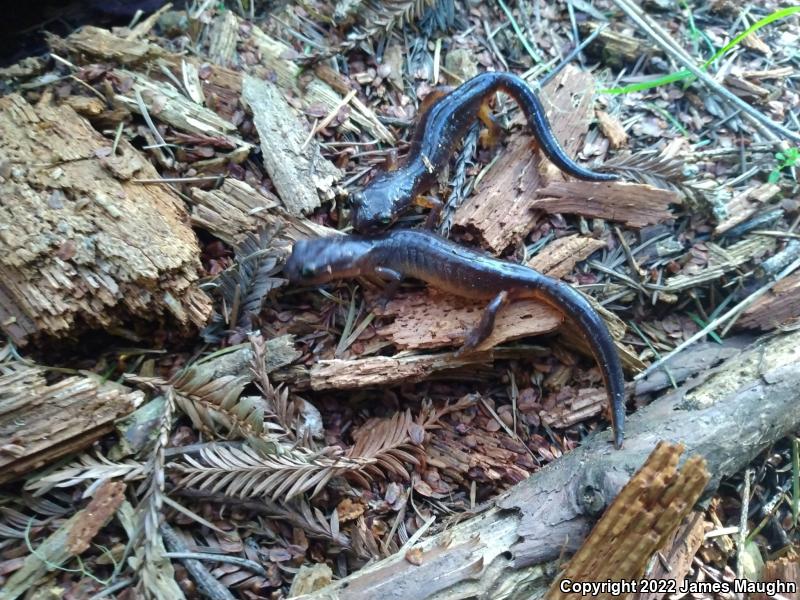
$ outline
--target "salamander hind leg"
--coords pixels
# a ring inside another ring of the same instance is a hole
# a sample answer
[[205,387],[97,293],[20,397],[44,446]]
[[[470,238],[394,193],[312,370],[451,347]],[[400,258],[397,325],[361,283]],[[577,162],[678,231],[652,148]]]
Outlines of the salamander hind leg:
[[376,267],[374,273],[379,278],[384,281],[388,282],[383,290],[374,303],[382,310],[385,310],[387,304],[394,296],[398,290],[403,280],[402,274],[394,270],[383,267]]
[[509,302],[509,293],[506,291],[502,291],[488,304],[478,325],[467,334],[464,344],[454,355],[458,356],[472,351],[485,340],[486,340],[493,330],[497,313]]

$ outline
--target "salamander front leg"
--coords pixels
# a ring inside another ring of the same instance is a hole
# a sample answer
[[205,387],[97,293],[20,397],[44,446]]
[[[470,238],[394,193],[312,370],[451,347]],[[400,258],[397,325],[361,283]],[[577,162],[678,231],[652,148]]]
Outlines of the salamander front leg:
[[488,128],[479,134],[479,139],[483,147],[491,148],[495,146],[500,140],[502,129],[492,115],[488,102],[484,102],[480,107],[478,113],[478,119]]
[[378,266],[374,269],[374,273],[382,280],[388,282],[379,296],[376,300],[376,305],[385,310],[387,304],[394,296],[403,280],[403,274],[388,268]]
[[479,344],[486,340],[493,330],[497,313],[509,302],[509,293],[506,291],[502,291],[488,304],[482,316],[480,323],[467,334],[464,344],[455,354],[457,356],[473,351]]
[[426,196],[417,196],[414,201],[414,204],[421,207],[430,209],[423,227],[427,230],[432,230],[436,227],[444,205],[441,201],[435,198]]

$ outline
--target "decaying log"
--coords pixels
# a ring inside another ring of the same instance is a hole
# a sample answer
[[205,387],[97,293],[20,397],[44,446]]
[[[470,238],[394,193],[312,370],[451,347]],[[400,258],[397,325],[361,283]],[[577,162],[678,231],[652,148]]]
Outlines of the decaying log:
[[[595,526],[586,541],[570,561],[562,576],[554,581],[546,596],[547,600],[564,600],[574,597],[575,591],[562,589],[560,582],[576,582],[580,584],[610,581],[636,581],[643,575],[648,561],[653,554],[679,526],[683,518],[687,516],[710,479],[703,458],[691,455],[678,471],[678,461],[684,449],[682,445],[660,442],[642,466],[622,489]],[[592,593],[593,597],[603,600],[619,597],[619,593],[606,590]]]
[[[511,136],[507,147],[498,150],[499,156],[471,197],[467,198],[454,214],[453,230],[462,229],[479,237],[485,246],[498,254],[530,230],[535,218],[530,206],[537,190],[553,180],[563,179],[558,169],[547,160],[540,151],[535,150],[526,122],[520,132]],[[587,129],[591,116],[592,96],[594,81],[590,74],[568,66],[542,89],[540,96],[554,133],[570,156],[574,156]],[[525,120],[518,116],[516,123],[523,124]]]
[[0,364],[0,471],[0,484],[12,480],[61,457],[81,450],[112,431],[116,420],[130,413],[143,402],[144,396],[141,391],[134,391],[110,382],[103,383],[99,377],[71,376],[49,386],[45,379],[46,370],[41,367],[11,362]]
[[347,598],[450,599],[469,597],[511,597],[513,589],[527,598],[539,598],[547,591],[554,568],[550,563],[564,552],[574,552],[585,539],[592,524],[661,440],[685,444],[685,455],[704,457],[712,477],[704,492],[709,495],[723,478],[737,473],[770,444],[800,427],[800,371],[795,367],[800,357],[800,331],[766,339],[687,385],[641,409],[627,420],[625,448],[614,451],[609,431],[589,437],[584,446],[560,458],[498,498],[478,516],[450,527],[415,546],[420,559],[415,565],[405,561],[405,552],[373,564],[317,593],[300,597],[304,600],[321,600],[342,597],[345,589]]
[[53,533],[36,547],[27,557],[22,567],[11,575],[0,591],[0,600],[13,600],[32,588],[51,571],[84,552],[89,546],[89,542],[114,515],[125,498],[126,483],[106,480],[95,492],[94,496],[87,506],[68,519]]
[[14,93],[0,99],[0,166],[0,326],[18,344],[25,344],[30,335],[67,336],[79,327],[121,327],[131,319],[171,318],[183,325],[203,325],[211,311],[211,300],[195,286],[200,252],[194,233],[189,226],[181,200],[165,186],[136,184],[132,178],[158,179],[157,171],[128,143],[121,139],[115,156],[110,153],[114,142],[101,136],[69,106],[54,106],[48,93],[35,108]]
[[668,208],[670,204],[680,204],[680,197],[676,192],[657,188],[649,185],[620,182],[605,183],[580,181],[553,181],[537,191],[537,198],[530,203],[530,207],[550,213],[570,213],[622,222],[631,227],[639,228],[672,218]]
[[243,83],[242,100],[251,108],[255,125],[259,135],[264,165],[286,210],[294,216],[310,213],[320,205],[320,194],[329,200],[335,196],[334,185],[342,177],[342,172],[329,161],[321,156],[319,143],[308,139],[307,127],[299,121],[280,89],[270,82],[246,76]]

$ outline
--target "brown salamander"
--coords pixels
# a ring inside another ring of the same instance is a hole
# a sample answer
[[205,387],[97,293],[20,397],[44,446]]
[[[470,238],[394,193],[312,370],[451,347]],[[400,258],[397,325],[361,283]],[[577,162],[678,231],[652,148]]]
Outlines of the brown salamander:
[[528,267],[496,259],[453,243],[430,232],[419,230],[398,230],[373,237],[347,236],[301,240],[295,243],[292,253],[284,268],[284,273],[293,282],[312,284],[324,283],[332,280],[373,274],[396,284],[406,276],[417,278],[445,291],[464,297],[491,299],[478,326],[468,334],[462,351],[474,349],[491,333],[497,312],[507,303],[516,299],[533,298],[556,308],[577,324],[588,342],[601,369],[611,407],[615,447],[621,448],[625,411],[624,380],[620,359],[613,340],[604,322],[585,297],[563,282],[546,276]]
[[496,128],[488,111],[488,102],[496,92],[505,92],[519,104],[544,154],[561,170],[577,178],[592,181],[607,181],[619,179],[616,175],[593,172],[575,163],[566,153],[553,134],[542,104],[525,80],[509,72],[486,72],[469,80],[448,94],[436,100],[423,114],[413,134],[409,154],[397,170],[380,172],[360,191],[352,195],[352,221],[355,229],[365,234],[387,228],[404,212],[417,202],[430,207],[432,200],[420,201],[419,196],[428,191],[435,185],[438,175],[446,166],[455,148],[478,117],[492,130]]

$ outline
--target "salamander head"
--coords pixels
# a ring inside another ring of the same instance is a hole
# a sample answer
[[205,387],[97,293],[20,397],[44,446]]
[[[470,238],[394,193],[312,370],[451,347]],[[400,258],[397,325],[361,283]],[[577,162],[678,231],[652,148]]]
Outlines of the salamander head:
[[371,247],[370,241],[352,236],[334,237],[295,241],[291,254],[284,267],[284,274],[291,282],[311,285],[326,283],[332,280],[357,276],[362,274],[362,269]]
[[384,230],[391,226],[404,211],[412,204],[414,197],[412,184],[401,171],[379,173],[366,187],[352,195],[352,207],[351,218],[354,229],[362,233],[373,233]]

